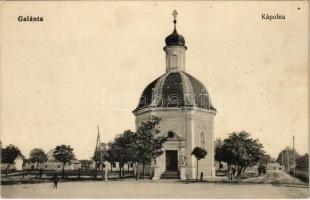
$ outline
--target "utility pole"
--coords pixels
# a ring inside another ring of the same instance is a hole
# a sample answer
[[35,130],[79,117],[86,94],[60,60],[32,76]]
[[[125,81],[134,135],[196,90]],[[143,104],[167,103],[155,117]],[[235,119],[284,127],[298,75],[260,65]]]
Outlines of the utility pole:
[[284,151],[282,151],[281,154],[282,161],[281,164],[283,166],[285,166],[284,163],[283,157]]
[[290,168],[290,162],[289,153],[289,149],[287,146],[286,150],[287,158],[287,169],[289,172]]
[[294,134],[293,136],[293,174],[295,177],[295,170],[296,166],[295,159],[295,143],[294,145],[295,141]]

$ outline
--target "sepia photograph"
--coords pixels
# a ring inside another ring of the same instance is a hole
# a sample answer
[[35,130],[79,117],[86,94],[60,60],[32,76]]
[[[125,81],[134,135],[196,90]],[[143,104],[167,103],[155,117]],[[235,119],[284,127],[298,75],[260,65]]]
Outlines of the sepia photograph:
[[0,10],[0,92],[1,198],[67,198],[110,199],[114,198],[191,199],[309,199],[309,159],[308,16],[308,1],[279,1],[1,1]]

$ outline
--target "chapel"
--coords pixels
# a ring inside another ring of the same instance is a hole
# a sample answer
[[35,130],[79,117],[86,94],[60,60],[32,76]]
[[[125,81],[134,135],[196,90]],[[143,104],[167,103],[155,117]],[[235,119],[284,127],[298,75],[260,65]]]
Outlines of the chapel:
[[204,84],[188,73],[186,71],[186,53],[187,47],[185,44],[185,39],[182,35],[178,33],[176,26],[177,22],[176,17],[178,13],[174,10],[173,14],[174,20],[173,19],[174,27],[173,32],[165,38],[165,46],[163,49],[166,55],[166,72],[146,86],[140,98],[138,105],[133,112],[135,116],[137,128],[143,121],[148,120],[155,115],[161,118],[160,127],[160,133],[168,136],[168,140],[164,144],[163,149],[164,153],[156,159],[157,170],[154,175],[154,179],[162,178],[172,176],[180,176],[180,167],[184,167],[186,179],[192,179],[196,178],[197,166],[196,158],[190,154],[195,147],[201,147],[207,150],[207,156],[199,161],[198,175],[202,172],[204,178],[215,176],[214,159],[214,118],[216,114],[216,110],[211,102],[210,96]]

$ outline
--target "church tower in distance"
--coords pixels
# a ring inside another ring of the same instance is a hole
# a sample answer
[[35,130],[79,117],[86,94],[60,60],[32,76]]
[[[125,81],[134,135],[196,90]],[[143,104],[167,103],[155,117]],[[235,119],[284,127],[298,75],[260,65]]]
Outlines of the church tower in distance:
[[174,24],[174,30],[165,40],[166,46],[163,48],[166,53],[166,72],[148,85],[144,90],[140,98],[138,106],[133,112],[136,117],[136,128],[143,122],[150,119],[155,115],[161,118],[160,128],[161,134],[168,136],[168,140],[164,143],[163,154],[157,158],[153,179],[164,178],[168,176],[180,176],[181,167],[185,169],[185,175],[187,179],[192,179],[196,178],[197,167],[196,158],[190,154],[195,147],[200,147],[207,150],[207,156],[199,161],[198,175],[202,172],[204,178],[215,176],[214,159],[214,118],[216,114],[216,110],[211,103],[211,99],[207,90],[203,84],[191,75],[185,72],[185,55],[187,48],[185,45],[185,38],[177,32],[176,26],[177,20],[176,21],[177,12],[173,10]]

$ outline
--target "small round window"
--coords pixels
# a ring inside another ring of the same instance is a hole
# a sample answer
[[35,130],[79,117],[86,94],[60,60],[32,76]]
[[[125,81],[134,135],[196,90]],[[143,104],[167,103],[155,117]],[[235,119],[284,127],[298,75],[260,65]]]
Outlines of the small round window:
[[173,138],[175,134],[174,132],[170,131],[168,133],[168,138]]

